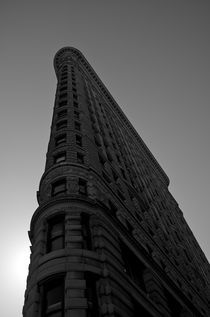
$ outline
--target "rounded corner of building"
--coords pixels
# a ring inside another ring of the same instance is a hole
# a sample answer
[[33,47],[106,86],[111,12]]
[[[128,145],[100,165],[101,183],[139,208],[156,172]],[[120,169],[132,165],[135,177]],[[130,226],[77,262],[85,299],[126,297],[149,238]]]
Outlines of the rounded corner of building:
[[63,47],[57,51],[54,57],[53,63],[55,71],[57,74],[59,60],[62,55],[68,51],[70,54],[70,52],[75,53],[78,55],[83,56],[83,55],[80,50],[79,50],[76,48],[72,46],[65,46]]

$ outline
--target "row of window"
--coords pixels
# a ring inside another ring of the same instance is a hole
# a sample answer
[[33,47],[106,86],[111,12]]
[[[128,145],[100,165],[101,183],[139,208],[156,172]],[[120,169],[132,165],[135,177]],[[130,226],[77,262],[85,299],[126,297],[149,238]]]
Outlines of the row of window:
[[[65,276],[60,276],[49,279],[50,280],[40,285],[39,288],[41,300],[41,317],[64,317],[65,312],[64,298],[65,300]],[[87,312],[86,317],[98,317],[99,315],[98,300],[97,302],[96,284],[97,280],[95,275],[91,273],[86,272],[84,277],[86,282],[86,286],[85,295],[87,299]]]
[[[67,120],[65,119],[66,120],[62,120],[58,122],[57,122],[56,126],[56,130],[59,131],[59,130],[67,128]],[[74,121],[74,129],[78,131],[81,131],[81,123],[77,121]],[[76,114],[77,116],[79,115],[77,114]]]
[[[47,235],[46,252],[48,253],[56,250],[63,249],[65,246],[65,222],[64,215],[60,215],[55,217],[54,217],[48,221]],[[81,213],[81,232],[83,239],[83,248],[91,250],[92,248],[92,243],[90,227],[89,219],[89,215],[85,213]]]
[[[53,183],[52,184],[52,196],[55,196],[66,193],[67,191],[67,182],[65,178],[63,178],[58,180]],[[87,195],[87,181],[83,179],[79,178],[78,184],[79,188],[79,194],[86,195]]]
[[[61,163],[66,161],[66,152],[61,152],[57,153],[54,157],[54,164],[56,164]],[[85,159],[85,155],[83,153],[79,152],[77,152],[77,157],[76,157],[78,165],[79,164],[84,164],[85,160],[84,157]]]
[[[55,146],[60,146],[58,145],[65,144],[67,140],[67,138],[66,140],[67,136],[66,133],[62,133],[64,134],[59,134],[55,139]],[[78,134],[75,135],[76,145],[77,145],[81,147],[82,147],[82,136]]]

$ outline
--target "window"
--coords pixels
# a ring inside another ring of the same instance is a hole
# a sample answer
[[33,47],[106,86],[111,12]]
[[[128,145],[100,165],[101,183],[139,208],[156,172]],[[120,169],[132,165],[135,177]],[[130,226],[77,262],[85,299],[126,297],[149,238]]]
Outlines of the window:
[[82,164],[84,164],[84,154],[77,152],[77,163]]
[[125,267],[124,268],[125,273],[127,273],[130,277],[141,289],[145,291],[145,286],[143,277],[144,271],[146,268],[143,263],[140,262],[140,261],[132,251],[123,243],[122,242],[121,248],[122,252],[122,256],[124,263]]
[[60,88],[60,92],[61,91],[67,90],[67,86],[64,86]]
[[74,111],[74,115],[75,119],[79,120],[80,118],[80,113],[78,111]]
[[67,120],[63,120],[59,122],[56,124],[56,129],[59,130],[67,127]]
[[67,98],[67,93],[62,93],[64,94],[61,94],[59,98],[62,99]]
[[66,85],[67,85],[67,81],[66,80],[62,80],[60,83],[61,86]]
[[121,161],[119,155],[117,153],[116,157],[119,164],[120,163],[121,165]]
[[44,317],[63,317],[64,315],[64,282],[63,278],[58,278],[60,279],[54,279],[48,282],[43,285],[43,291],[42,312],[41,316]]
[[72,82],[72,86],[76,87],[76,83],[74,82]]
[[54,164],[59,163],[66,161],[66,152],[62,152],[57,154],[54,156]]
[[63,110],[62,110],[57,113],[57,118],[60,119],[63,117],[65,117],[67,114],[67,109]]
[[55,140],[55,144],[56,146],[66,143],[66,134],[62,134],[58,136],[57,136]]
[[49,221],[48,225],[48,229],[47,248],[47,252],[55,251],[56,250],[63,249],[64,247],[65,238],[64,233],[64,216],[62,215],[63,216],[58,216]]
[[63,179],[59,180],[53,183],[52,186],[52,196],[55,196],[66,192],[67,188],[66,183],[66,179]]
[[63,100],[65,101],[60,101],[58,105],[60,107],[66,106],[67,104],[67,100]]
[[76,130],[80,131],[81,129],[81,124],[80,123],[75,121],[74,123],[75,127],[75,131]]
[[90,227],[90,219],[89,214],[83,213],[81,215],[82,236],[83,236],[83,248],[86,249],[91,250],[92,248],[91,234]]
[[73,97],[76,101],[78,98],[76,94],[73,94]]
[[87,272],[89,273],[85,273],[86,287],[86,294],[88,308],[87,309],[87,317],[98,317],[99,315],[98,302],[97,298],[96,285],[96,277],[93,273]]
[[78,102],[74,101],[73,102],[73,106],[76,108],[78,108]]
[[87,181],[83,179],[79,178],[79,193],[83,195],[87,195]]
[[73,91],[76,93],[77,93],[77,89],[73,87]]
[[61,80],[65,80],[69,77],[66,75],[62,75],[61,78]]
[[120,168],[121,172],[122,175],[125,180],[126,178],[126,177],[124,169]]
[[76,134],[76,145],[83,147],[82,146],[82,137],[81,136]]
[[109,205],[111,213],[114,215],[116,214],[118,209],[117,208],[115,204],[110,200],[109,201]]

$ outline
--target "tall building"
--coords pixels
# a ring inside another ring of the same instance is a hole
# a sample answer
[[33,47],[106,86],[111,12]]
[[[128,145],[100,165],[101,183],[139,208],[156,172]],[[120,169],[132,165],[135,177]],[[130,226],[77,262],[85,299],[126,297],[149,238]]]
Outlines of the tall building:
[[32,246],[23,313],[23,317],[138,317],[193,317],[210,316],[209,303],[210,293],[209,288],[210,268],[207,260],[185,220],[177,203],[168,190],[169,179],[95,72],[80,51],[71,47],[65,47],[58,51],[54,59],[54,66],[58,81],[45,170],[42,176],[37,197],[39,205],[32,217],[29,235]]

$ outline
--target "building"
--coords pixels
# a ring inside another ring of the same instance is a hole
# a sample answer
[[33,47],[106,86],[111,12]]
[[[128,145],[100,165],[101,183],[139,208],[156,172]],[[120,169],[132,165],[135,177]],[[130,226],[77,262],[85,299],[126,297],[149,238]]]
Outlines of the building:
[[189,317],[210,316],[209,303],[210,294],[209,289],[210,266],[186,222],[177,203],[168,190],[169,179],[99,78],[80,51],[71,47],[65,47],[58,51],[53,61],[58,81],[45,170],[42,176],[37,197],[39,206],[32,217],[29,235],[32,246],[23,313],[23,317],[138,317]]

